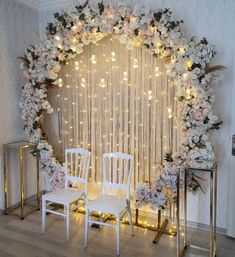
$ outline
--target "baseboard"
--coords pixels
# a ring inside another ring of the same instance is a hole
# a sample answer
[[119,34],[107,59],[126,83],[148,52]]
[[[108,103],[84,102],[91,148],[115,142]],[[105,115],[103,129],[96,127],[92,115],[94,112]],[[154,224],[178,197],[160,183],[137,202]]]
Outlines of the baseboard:
[[[190,227],[197,228],[205,230],[209,230],[208,231],[210,230],[210,226],[206,224],[195,222],[191,221],[187,221],[188,226]],[[216,227],[217,233],[222,234],[226,234],[226,230],[227,229],[218,227],[217,228]]]
[[[28,202],[33,201],[37,199],[37,194],[35,194],[31,196],[24,199],[26,200],[23,201]],[[21,203],[19,202],[16,203],[10,206],[10,210],[13,209],[17,208],[21,206]],[[0,210],[0,216],[5,214],[5,210],[1,209]],[[39,192],[40,196],[46,193],[46,190],[43,190]]]

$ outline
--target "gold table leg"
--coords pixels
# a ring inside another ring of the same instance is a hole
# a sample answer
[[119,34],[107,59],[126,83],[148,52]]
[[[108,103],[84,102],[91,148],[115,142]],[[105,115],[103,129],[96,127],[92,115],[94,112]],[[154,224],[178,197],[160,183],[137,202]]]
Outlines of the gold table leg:
[[[37,194],[37,210],[40,210],[40,196],[39,181],[39,154],[37,151],[36,155],[36,159],[37,165],[36,163],[37,168],[36,166],[37,171],[37,175],[35,176],[37,176],[36,180]],[[36,149],[35,149],[36,151],[38,150]]]
[[24,219],[24,175],[23,158],[23,150],[20,146],[19,152],[20,164],[20,188],[21,204],[21,216],[20,214],[21,219]]
[[3,156],[4,160],[3,158],[4,164],[4,198],[5,206],[5,210],[4,212],[6,216],[9,213],[7,212],[8,206],[8,197],[7,182],[7,151],[8,149],[6,144],[4,145],[3,146]]
[[156,244],[157,244],[157,243],[160,239],[162,234],[164,233],[166,232],[164,232],[166,228],[168,223],[168,219],[164,219],[163,223],[161,225],[161,210],[158,210],[158,223],[157,228],[158,230],[153,240],[153,243]]

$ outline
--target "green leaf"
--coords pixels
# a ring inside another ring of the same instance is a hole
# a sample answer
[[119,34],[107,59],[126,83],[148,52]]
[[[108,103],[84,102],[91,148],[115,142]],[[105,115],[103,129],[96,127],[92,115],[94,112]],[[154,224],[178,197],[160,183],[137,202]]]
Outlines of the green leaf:
[[216,130],[220,129],[220,128],[223,123],[223,121],[219,121],[221,122],[217,122],[213,124],[212,125],[210,129],[212,129]]
[[164,160],[167,162],[173,162],[172,153],[170,152],[168,153],[166,153],[164,157]]
[[139,29],[137,27],[134,31],[134,32],[137,37],[139,33]]
[[156,12],[158,13],[154,13],[153,15],[157,22],[160,22],[162,16],[162,12]]
[[206,45],[208,44],[208,43],[207,39],[205,37],[199,42]]
[[102,14],[104,10],[104,6],[103,2],[99,2],[101,3],[98,3],[98,6],[100,15],[102,15]]

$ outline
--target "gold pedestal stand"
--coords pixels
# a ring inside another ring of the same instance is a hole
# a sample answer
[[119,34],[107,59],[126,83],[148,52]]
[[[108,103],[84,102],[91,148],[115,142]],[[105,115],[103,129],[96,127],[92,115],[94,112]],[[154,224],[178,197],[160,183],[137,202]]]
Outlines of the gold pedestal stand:
[[[217,166],[216,164],[211,168],[198,168],[188,167],[185,169],[184,198],[184,247],[185,248],[181,249],[180,235],[179,230],[180,232],[180,218],[179,214],[180,206],[179,196],[180,184],[179,177],[178,175],[177,182],[177,257],[180,257],[187,248],[193,248],[209,252],[209,256],[211,257],[215,257],[216,255],[216,223],[217,189]],[[209,173],[210,177],[210,231],[209,229],[210,237],[210,244],[209,249],[196,245],[188,243],[187,234],[187,176],[190,171],[200,171]]]
[[[3,145],[4,165],[4,190],[5,210],[5,214],[13,214],[19,216],[23,219],[32,212],[37,209],[38,211],[40,208],[40,203],[39,182],[39,160],[37,155],[37,176],[36,180],[37,202],[36,206],[34,205],[26,204],[25,199],[25,194],[24,173],[24,153],[26,149],[30,149],[36,150],[36,146],[37,145],[22,141],[18,141],[20,142],[14,142],[6,144]],[[20,205],[18,204],[9,207],[8,204],[8,189],[7,185],[8,167],[8,150],[11,149],[15,149],[19,151],[19,158],[20,186]],[[32,208],[29,209],[31,210],[25,211],[25,207],[26,205]],[[20,211],[18,214],[17,210],[20,206]]]

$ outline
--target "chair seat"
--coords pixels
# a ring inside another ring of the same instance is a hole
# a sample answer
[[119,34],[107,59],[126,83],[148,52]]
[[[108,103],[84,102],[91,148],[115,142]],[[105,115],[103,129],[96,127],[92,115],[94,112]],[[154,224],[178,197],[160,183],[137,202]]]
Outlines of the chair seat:
[[92,201],[88,201],[87,208],[91,211],[96,211],[108,213],[113,214],[119,213],[123,211],[126,207],[127,206],[126,199],[127,198],[110,195],[104,195]]
[[57,191],[50,192],[42,196],[45,200],[58,203],[65,204],[71,203],[79,199],[83,195],[84,191],[85,190],[79,190],[72,188],[62,188],[64,189],[55,190]]

